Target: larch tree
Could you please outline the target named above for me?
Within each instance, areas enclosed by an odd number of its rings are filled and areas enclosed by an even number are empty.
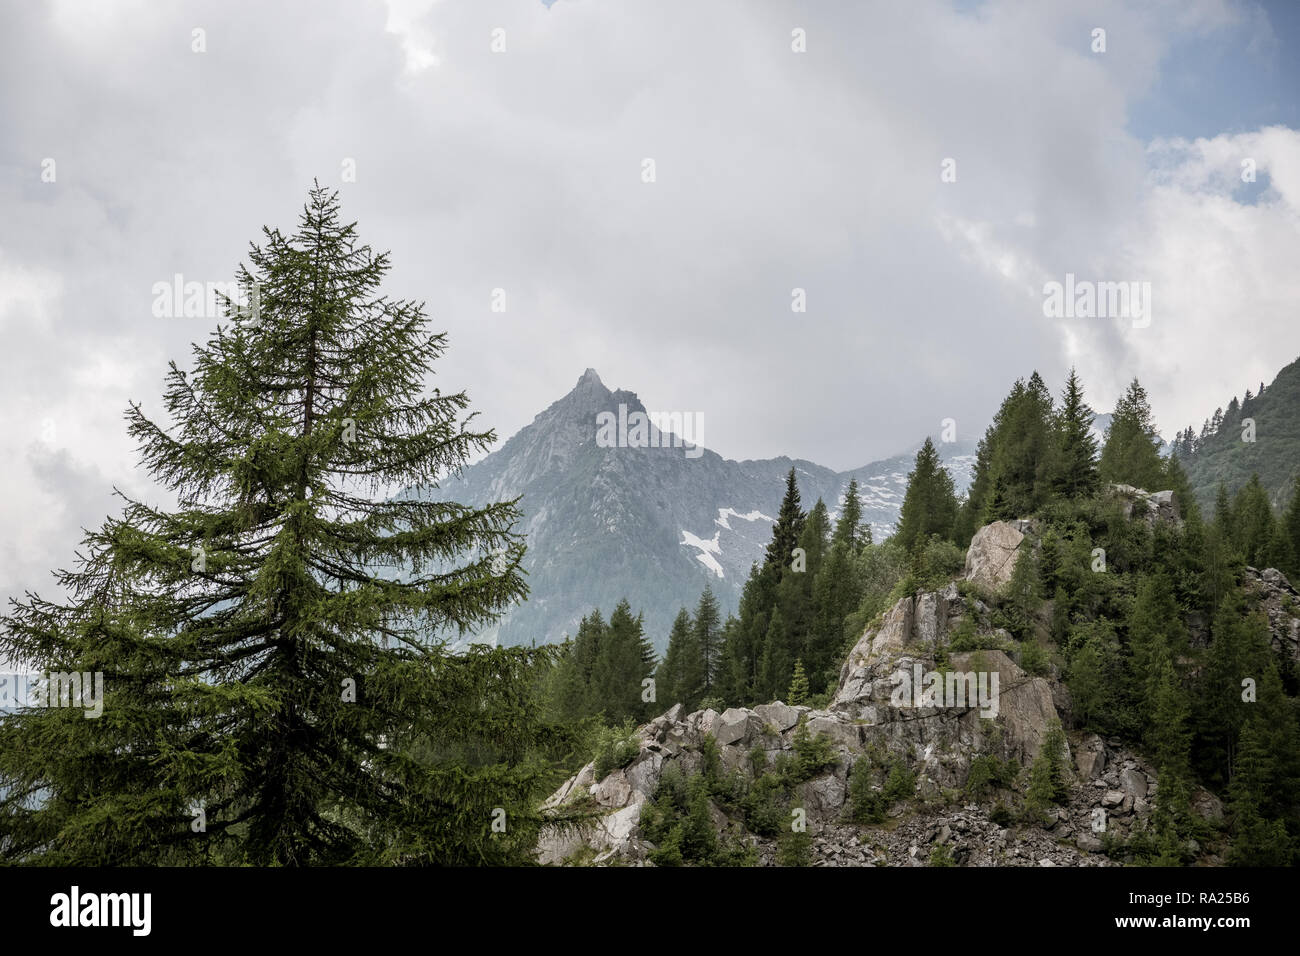
[[[354,225],[340,222],[338,194],[315,187],[292,234],[267,227],[237,275],[251,305],[228,302],[228,316],[195,351],[192,370],[169,365],[160,422],[132,402],[125,415],[145,468],[176,502],[166,507],[126,497],[121,513],[87,535],[75,569],[56,575],[67,597],[47,599],[28,592],[3,621],[0,655],[35,670],[103,673],[103,717],[95,721],[68,707],[26,707],[0,720],[0,851],[8,861],[67,865],[221,863],[261,865],[526,862],[537,835],[537,789],[554,773],[539,756],[562,744],[564,732],[540,718],[528,689],[549,651],[474,647],[450,654],[448,643],[475,634],[526,594],[513,500],[472,508],[436,497],[437,484],[494,441],[493,432],[474,429],[466,395],[429,390],[426,379],[448,345],[416,302],[392,300],[379,291],[390,260],[359,241]]]

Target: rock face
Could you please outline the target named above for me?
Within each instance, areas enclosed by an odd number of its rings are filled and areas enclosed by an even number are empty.
[[[927,865],[934,850],[964,865],[1104,865],[1097,822],[1102,817],[1119,836],[1146,811],[1155,776],[1137,758],[1093,736],[1084,739],[1077,754],[1066,753],[1068,767],[1078,766],[1069,805],[1053,811],[1045,827],[1009,830],[976,804],[954,810],[977,756],[992,756],[1024,768],[1036,757],[1056,712],[1052,681],[1025,673],[1003,650],[952,651],[949,636],[968,615],[990,643],[998,643],[983,603],[963,597],[956,585],[903,598],[865,631],[848,655],[826,710],[775,703],[683,714],[679,705],[637,730],[638,754],[629,764],[598,781],[589,763],[546,802],[544,809],[575,803],[596,809],[599,819],[583,830],[548,830],[537,848],[540,863],[575,861],[644,863],[652,847],[643,841],[638,824],[643,805],[652,797],[665,767],[674,762],[687,774],[700,769],[705,736],[712,735],[725,771],[748,770],[751,750],[764,750],[769,767],[780,754],[792,754],[800,722],[811,735],[825,735],[838,762],[832,769],[798,785],[797,796],[808,817],[816,865]],[[897,826],[870,829],[845,822],[851,767],[868,752],[899,760],[916,775],[916,797],[895,809]],[[974,566],[991,583],[1005,579],[1024,533],[1008,523],[976,535],[984,544]],[[775,841],[745,832],[763,864],[775,862]],[[719,831],[742,826],[714,804],[712,812]],[[900,693],[918,680],[937,689],[938,697]],[[936,653],[945,656],[945,675],[938,675]]]
[[[1108,494],[1121,501],[1125,518],[1130,519],[1139,517],[1152,527],[1158,521],[1166,521],[1177,524],[1181,524],[1175,493],[1171,490],[1151,492],[1125,484],[1111,484],[1107,486]]]
[[[1010,522],[998,521],[983,527],[974,535],[966,555],[965,578],[989,593],[996,593],[1010,581],[1014,569],[1019,548],[1026,535]]]
[[[1249,567],[1246,570],[1246,587],[1256,595],[1257,604],[1268,619],[1271,643],[1275,652],[1300,663],[1300,594],[1282,572],[1272,568],[1261,570]]]

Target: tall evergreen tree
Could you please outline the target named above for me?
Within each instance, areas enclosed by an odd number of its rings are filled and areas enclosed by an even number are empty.
[[[766,553],[765,565],[779,570],[778,580],[792,566],[794,550],[798,545],[805,517],[800,505],[800,496],[797,485],[794,467],[788,473],[786,490]]]
[[[908,478],[908,483],[900,513],[896,541],[905,551],[923,543],[933,534],[948,538],[953,534],[957,508],[952,479],[944,467],[931,439],[927,437],[916,457],[914,467]]]
[[[680,702],[688,712],[697,701],[701,689],[690,685],[696,673],[694,663],[700,656],[694,641],[694,631],[689,613],[683,607],[674,620],[670,633],[667,647],[656,673],[656,695],[660,710],[664,710]]]
[[[959,522],[957,540],[963,544],[978,526],[991,521],[1030,514],[1044,502],[1049,491],[1052,467],[1056,454],[1054,448],[1054,414],[1051,396],[1038,373],[1034,372],[1028,381],[1018,380],[999,409],[979,446],[971,488]]]
[[[1290,502],[1281,519],[1281,525],[1290,549],[1291,564],[1284,569],[1296,586],[1300,587],[1300,472],[1294,480],[1294,487]]]
[[[699,599],[693,621],[694,648],[699,657],[696,669],[700,676],[703,697],[715,696],[720,669],[722,646],[722,620],[718,604],[710,585],[706,586]]]
[[[862,507],[857,480],[852,478],[845,492],[844,505],[836,521],[832,539],[832,544],[844,542],[850,550],[855,552],[864,545],[872,543],[870,526],[862,523]]]
[[[1092,424],[1095,414],[1085,400],[1076,371],[1072,366],[1062,396],[1062,402],[1057,418],[1057,455],[1054,465],[1054,487],[1059,493],[1072,498],[1090,495],[1096,490],[1098,482],[1097,467],[1098,444],[1092,432]]]
[[[555,736],[538,718],[529,691],[534,650],[480,648],[454,657],[440,650],[440,640],[484,628],[525,592],[514,501],[473,508],[393,490],[435,484],[493,443],[493,433],[467,428],[467,396],[425,391],[424,378],[446,347],[445,335],[431,332],[420,304],[385,298],[378,289],[390,264],[340,221],[337,194],[313,188],[295,233],[268,229],[238,279],[258,297],[195,349],[192,372],[171,364],[163,404],[169,421],[158,424],[133,403],[125,415],[145,467],[179,502],[171,510],[126,498],[123,513],[87,536],[78,569],[58,575],[69,597],[63,603],[29,595],[5,618],[0,655],[36,668],[103,672],[105,719],[95,721],[62,707],[24,710],[0,720],[0,841],[9,860],[65,864],[463,862],[527,860],[541,771],[526,755]],[[513,826],[508,834],[491,833],[492,807],[504,807]],[[199,807],[207,828],[190,826]]]
[[[645,641],[642,615],[633,616],[629,601],[624,597],[612,613],[601,646],[595,669],[594,681],[597,706],[610,723],[617,724],[630,718],[635,719],[645,716],[647,709],[641,699],[644,679],[650,676],[651,670],[645,663]]]
[[[1161,441],[1152,418],[1150,406],[1145,391],[1135,377],[1117,404],[1107,431],[1099,465],[1099,473],[1102,481],[1132,485],[1149,490],[1158,490],[1156,486],[1162,484],[1165,470],[1160,454]]]
[[[1233,500],[1231,512],[1233,520],[1234,546],[1247,564],[1258,567],[1266,567],[1275,563],[1272,559],[1278,543],[1275,539],[1275,520],[1267,492],[1261,485],[1258,474],[1253,474],[1249,482],[1239,490]]]

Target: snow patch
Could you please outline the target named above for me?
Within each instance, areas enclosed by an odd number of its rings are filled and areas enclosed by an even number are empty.
[[[716,531],[712,539],[705,540],[687,531],[682,530],[683,539],[682,544],[697,550],[696,559],[706,566],[719,578],[724,578],[725,574],[721,565],[714,556],[722,554],[719,541],[720,531]]]
[[[763,520],[774,523],[774,519],[754,509],[745,515],[731,508],[718,508],[719,517],[715,519],[715,524],[729,531],[733,530],[730,525],[728,519],[732,517],[751,522],[758,520]]]

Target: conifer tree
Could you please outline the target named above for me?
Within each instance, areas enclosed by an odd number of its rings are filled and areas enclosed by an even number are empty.
[[[1036,371],[1028,381],[1018,380],[999,409],[978,448],[973,478],[967,502],[960,520],[958,541],[964,545],[977,526],[991,521],[1030,514],[1042,504],[1048,494],[1054,458],[1054,415],[1051,395]]]
[[[1267,492],[1261,484],[1258,474],[1252,474],[1250,481],[1239,490],[1233,500],[1231,512],[1233,519],[1235,548],[1247,564],[1260,568],[1272,565],[1273,552],[1280,542],[1275,538],[1275,519]]]
[[[863,545],[871,543],[870,525],[864,525],[862,521],[862,507],[857,480],[852,478],[845,492],[844,505],[836,521],[831,544],[845,543],[851,552],[857,552]]]
[[[1161,443],[1151,415],[1151,411],[1145,391],[1135,377],[1117,404],[1107,431],[1099,465],[1099,473],[1102,480],[1111,483],[1126,484],[1153,491],[1162,483],[1165,470],[1160,454]]]
[[[916,457],[914,467],[908,478],[908,483],[898,522],[896,541],[906,552],[926,542],[931,535],[952,537],[957,511],[957,506],[951,477],[944,467],[931,439],[927,437]]]
[[[1092,432],[1092,424],[1095,414],[1084,399],[1083,391],[1076,372],[1072,366],[1062,396],[1062,402],[1057,419],[1057,456],[1054,464],[1055,474],[1053,484],[1060,494],[1072,498],[1090,495],[1096,490],[1098,482],[1096,461],[1098,452],[1097,442]]]
[[[765,701],[773,700],[788,687],[792,674],[792,666],[789,650],[786,626],[779,607],[773,610],[763,644],[762,657],[760,664],[760,674],[758,696]]]
[[[702,697],[715,696],[722,648],[722,623],[719,607],[710,585],[706,586],[699,599],[693,621],[693,645],[698,658],[694,668],[700,682]]]
[[[1259,719],[1251,719],[1241,733],[1239,769],[1231,784],[1228,811],[1233,823],[1234,839],[1227,863],[1236,866],[1285,866],[1291,862],[1293,842],[1282,820],[1267,820],[1261,812],[1261,804],[1266,801],[1271,767],[1271,756],[1265,747]]]
[[[791,706],[796,706],[806,704],[809,696],[809,686],[801,658],[797,659],[793,670],[792,677],[785,702]]]
[[[822,568],[830,529],[827,508],[819,498],[812,510],[805,516],[797,547],[797,557],[778,585],[776,603],[781,612],[785,626],[786,656],[791,661],[805,653],[816,620],[815,591],[816,579]],[[779,693],[784,687],[774,687],[771,691]]]
[[[793,466],[788,473],[786,489],[773,530],[772,539],[769,543],[766,554],[765,565],[778,570],[778,580],[791,567],[794,549],[798,546],[799,538],[802,532],[805,515],[800,506],[800,496],[796,482],[795,471]]]
[[[597,706],[610,724],[619,724],[630,718],[636,719],[645,715],[646,708],[641,700],[642,681],[652,673],[645,663],[645,641],[642,615],[633,616],[629,601],[624,597],[612,613],[602,642],[595,670],[594,680]]]
[[[337,195],[315,187],[292,234],[269,228],[238,277],[254,301],[195,348],[192,372],[170,365],[160,423],[134,403],[125,415],[145,468],[179,503],[167,509],[125,497],[122,513],[87,535],[77,568],[57,575],[69,598],[61,602],[30,594],[5,618],[0,655],[37,669],[103,672],[105,718],[91,721],[63,707],[24,710],[0,720],[0,843],[10,861],[58,864],[468,862],[527,860],[535,843],[541,770],[529,756],[558,738],[538,717],[530,690],[541,651],[479,648],[452,656],[440,642],[485,628],[525,592],[514,501],[472,508],[400,489],[435,485],[493,442],[493,433],[468,428],[466,395],[425,391],[425,377],[447,346],[444,334],[430,332],[422,306],[380,294],[389,256],[372,252],[340,218]],[[493,807],[506,809],[508,833],[491,832]]]
[[[656,673],[656,695],[662,711],[677,703],[683,704],[684,710],[688,711],[697,698],[698,689],[688,686],[690,676],[693,671],[690,662],[700,657],[694,642],[694,635],[690,614],[682,607],[674,620],[665,653]]]
[[[1300,587],[1300,472],[1295,478],[1293,492],[1288,506],[1282,517],[1280,524],[1288,545],[1291,562],[1284,570],[1296,586]]]

